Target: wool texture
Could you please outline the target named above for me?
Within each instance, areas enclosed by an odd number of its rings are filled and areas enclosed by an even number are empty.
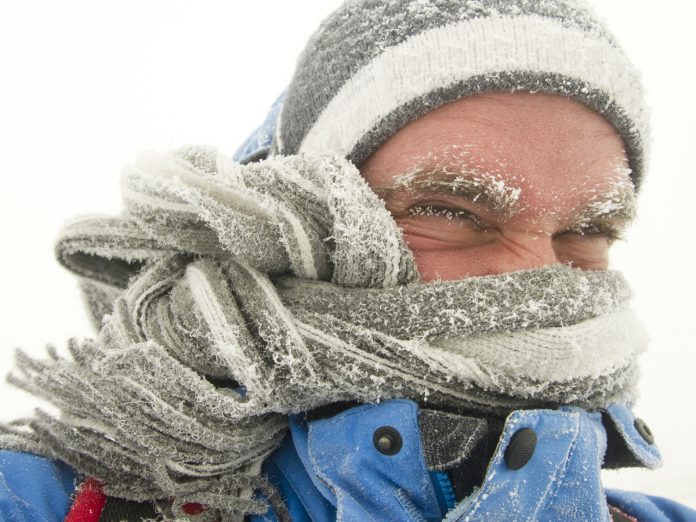
[[[48,360],[34,360],[19,351],[17,371],[9,377],[13,383],[52,402],[62,412],[57,418],[41,412],[0,428],[0,447],[28,451],[59,459],[103,483],[106,494],[136,501],[153,500],[166,518],[188,518],[180,506],[193,501],[208,506],[208,519],[241,520],[245,513],[265,513],[269,506],[253,494],[262,490],[281,519],[288,518],[283,502],[261,473],[261,463],[278,446],[287,429],[287,416],[343,400],[367,402],[400,397],[450,411],[503,415],[514,409],[574,405],[595,409],[614,402],[631,404],[636,396],[636,360],[648,341],[627,305],[631,294],[621,275],[612,271],[587,272],[562,266],[446,282],[420,283],[414,261],[394,220],[351,162],[339,157],[287,156],[241,166],[209,147],[187,147],[168,153],[146,153],[123,172],[124,214],[118,218],[91,216],[68,223],[55,249],[62,264],[80,276],[88,307],[100,329],[96,338],[69,342],[70,357],[61,356],[51,347]]]
[[[605,117],[623,138],[635,187],[641,184],[649,142],[648,117],[640,76],[607,27],[585,0],[348,0],[326,18],[310,39],[300,56],[281,111],[270,154],[337,154],[359,165],[386,140],[411,121],[448,102],[486,92],[544,92],[574,98]]]

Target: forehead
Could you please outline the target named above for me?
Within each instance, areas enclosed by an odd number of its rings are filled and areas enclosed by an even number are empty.
[[[496,93],[470,97],[447,104],[408,124],[381,146],[361,167],[362,174],[373,188],[391,186],[401,178],[418,175],[422,180],[428,173],[486,180],[488,184],[502,184],[510,190],[517,190],[521,207],[544,207],[550,210],[558,210],[585,203],[595,195],[618,190],[626,191],[632,188],[623,142],[616,130],[603,117],[576,101],[552,94]]]

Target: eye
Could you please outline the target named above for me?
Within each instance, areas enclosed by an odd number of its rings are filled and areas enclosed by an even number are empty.
[[[474,213],[456,204],[448,204],[444,202],[413,202],[409,206],[405,206],[401,209],[390,209],[395,221],[404,233],[406,241],[413,250],[420,251],[457,248],[470,248],[489,243],[496,238],[495,228]]]
[[[584,225],[555,235],[553,239],[554,250],[559,261],[581,269],[590,270],[603,270],[608,268],[609,252],[612,243],[623,238],[623,228],[606,223]]]
[[[556,237],[572,235],[581,240],[605,240],[610,244],[624,239],[625,226],[619,226],[609,223],[588,223],[573,228],[556,235]]]
[[[466,223],[472,225],[478,230],[484,230],[488,228],[484,222],[476,215],[464,209],[432,205],[416,205],[408,208],[408,216],[415,217],[442,219],[454,224],[458,222],[461,224]]]

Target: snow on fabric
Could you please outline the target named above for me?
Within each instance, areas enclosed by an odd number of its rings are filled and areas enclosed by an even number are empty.
[[[242,166],[209,148],[191,146],[166,154],[146,153],[124,172],[125,211],[121,217],[87,217],[68,224],[57,245],[57,257],[81,278],[86,301],[100,330],[96,338],[70,342],[71,360],[50,349],[48,360],[38,362],[19,352],[14,383],[53,402],[63,412],[58,419],[38,411],[35,417],[1,427],[0,446],[57,458],[104,483],[106,494],[133,500],[177,499],[165,516],[186,518],[180,506],[193,501],[210,506],[210,515],[238,521],[244,513],[264,513],[268,505],[253,498],[253,490],[262,489],[283,519],[283,504],[259,471],[262,462],[281,440],[287,428],[287,415],[342,400],[375,401],[400,396],[453,410],[504,413],[514,409],[572,404],[595,409],[613,402],[632,403],[635,393],[636,359],[647,343],[627,304],[631,293],[620,274],[609,271],[586,272],[562,266],[448,282],[420,283],[414,261],[392,217],[353,164],[339,157],[290,156]]]

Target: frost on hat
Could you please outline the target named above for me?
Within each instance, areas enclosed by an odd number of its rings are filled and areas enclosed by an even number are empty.
[[[648,119],[639,74],[600,19],[583,0],[355,0],[346,2],[322,23],[300,55],[274,135],[271,154],[339,154],[360,165],[380,144],[411,121],[449,101],[479,93],[495,91],[540,91],[572,97],[602,114],[623,136],[634,182],[638,185],[643,173],[648,131]]]

